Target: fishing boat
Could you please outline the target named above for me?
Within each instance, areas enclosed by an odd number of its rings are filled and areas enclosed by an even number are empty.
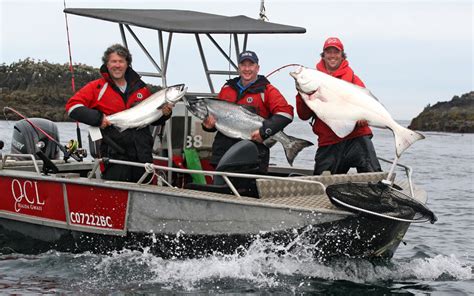
[[[199,257],[217,253],[228,254],[244,250],[257,240],[269,241],[281,252],[297,252],[303,248],[322,260],[336,257],[391,258],[412,223],[435,221],[437,217],[426,207],[427,193],[412,183],[410,167],[393,161],[391,172],[312,176],[312,170],[291,167],[271,166],[267,175],[255,174],[258,166],[256,147],[251,141],[241,141],[227,152],[215,170],[209,169],[205,161],[206,135],[199,130],[199,120],[188,113],[185,107],[178,105],[166,126],[164,141],[157,136],[155,162],[144,164],[111,159],[86,158],[85,149],[77,149],[73,145],[61,146],[54,123],[39,119],[24,119],[15,125],[11,152],[1,150],[0,183],[0,249],[4,252],[36,253],[52,249],[73,252],[89,251],[102,253],[125,248],[149,251],[162,257]],[[236,75],[237,64],[212,35],[227,34],[233,38],[236,55],[247,48],[248,36],[254,34],[297,34],[306,32],[304,28],[272,23],[243,16],[230,17],[192,11],[162,10],[68,8],[64,13],[118,23],[124,45],[128,44],[127,31],[156,68],[157,73],[140,73],[141,75],[159,77],[166,88],[166,75],[173,34],[194,34],[210,92],[187,92],[186,97],[216,96],[211,75]],[[105,162],[144,167],[146,172],[137,183],[103,180],[100,176],[100,165]],[[234,70],[209,70],[201,37],[207,37]],[[158,34],[159,62],[155,60],[134,32],[134,27],[156,30]],[[394,174],[395,167],[401,168],[403,174]],[[163,40],[163,33],[168,33],[167,46]],[[58,159],[59,149],[64,153],[63,159]]]

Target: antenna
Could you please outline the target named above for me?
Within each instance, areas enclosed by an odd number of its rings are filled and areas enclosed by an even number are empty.
[[[269,20],[266,15],[264,0],[261,0],[260,3],[260,12],[259,14],[260,20],[264,21],[268,21]]]

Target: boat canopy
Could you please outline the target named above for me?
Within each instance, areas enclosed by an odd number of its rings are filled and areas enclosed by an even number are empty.
[[[105,9],[69,8],[64,10],[65,13],[77,15],[141,27],[177,33],[188,33],[193,34],[197,33],[224,34],[234,33],[239,34],[285,34],[305,33],[306,29],[301,27],[291,26],[268,22],[247,17],[242,15],[234,16],[227,16],[184,10],[156,9]]]
[[[84,8],[66,8],[65,13],[118,23],[124,46],[128,47],[127,30],[146,55],[156,69],[158,73],[144,72],[137,72],[143,76],[157,77],[162,79],[162,86],[167,86],[166,75],[173,34],[178,33],[191,34],[195,36],[196,42],[202,62],[210,92],[196,92],[188,91],[188,95],[216,96],[216,94],[211,75],[238,75],[237,57],[241,51],[245,51],[247,47],[248,34],[298,34],[307,32],[305,28],[268,22],[241,15],[237,16],[226,16],[186,10],[158,9],[134,9]],[[206,36],[228,62],[231,69],[223,70],[209,69],[202,43],[202,36]],[[155,59],[150,52],[143,44],[133,30],[132,26],[155,30],[158,32],[159,54],[159,61]],[[226,52],[213,36],[213,34],[228,34],[232,37],[235,53],[232,58],[230,50]],[[163,39],[163,32],[168,34],[167,45]]]
[[[238,65],[237,58],[240,52],[247,49],[248,35],[253,34],[299,34],[307,32],[305,28],[268,22],[241,15],[237,16],[226,16],[186,10],[151,9],[66,8],[64,13],[118,23],[123,45],[128,48],[128,36],[131,36],[136,43],[142,50],[156,70],[156,72],[147,72],[137,71],[140,75],[145,76],[161,78],[163,87],[167,87],[167,73],[173,35],[178,33],[194,35],[208,85],[209,92],[187,90],[186,96],[201,96],[208,97],[217,95],[213,81],[213,75],[238,75]],[[207,38],[228,62],[229,66],[226,70],[210,69],[205,54],[206,47],[202,44],[202,37]],[[151,54],[157,50],[149,51],[131,27],[138,27],[157,31],[159,51],[157,57]],[[186,138],[189,134],[189,127],[188,122],[189,118],[187,109],[183,105],[184,111],[184,118],[183,147],[186,142]],[[222,35],[226,34],[230,35],[229,46],[222,47],[212,35]],[[172,131],[171,124],[166,124],[167,145],[168,155],[172,155],[171,135]],[[168,166],[172,167],[171,157],[168,157]],[[172,179],[171,171],[168,171],[168,180]],[[167,35],[167,41],[162,37]],[[193,70],[193,75],[197,74]]]

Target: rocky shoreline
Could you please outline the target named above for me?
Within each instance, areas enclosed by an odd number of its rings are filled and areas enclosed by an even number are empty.
[[[70,69],[69,64],[62,64],[52,63],[45,61],[38,61],[28,58],[8,65],[0,63],[0,111],[6,106],[11,107],[28,117],[39,117],[48,119],[54,121],[70,121],[65,110],[65,102],[73,95]],[[100,77],[99,69],[83,64],[77,64],[73,66],[74,73],[75,89],[78,90],[83,87],[87,83]],[[15,120],[20,119],[13,114],[8,113],[8,119]],[[151,92],[158,90],[158,86],[149,85]],[[1,120],[5,119],[2,115]]]
[[[474,92],[472,91],[460,96],[455,96],[448,102],[439,102],[432,106],[428,105],[420,114],[411,121],[409,128],[412,129],[422,131],[450,132],[455,133],[474,133]]]
[[[45,61],[37,61],[28,58],[8,65],[0,63],[0,111],[6,106],[14,108],[28,117],[40,117],[55,121],[69,121],[64,107],[66,102],[72,95],[71,74],[68,64],[56,64]],[[428,105],[416,118],[412,119],[409,128],[422,131],[432,131],[462,133],[474,133],[474,91],[460,96],[454,96],[450,102],[439,102],[432,106]],[[73,65],[76,91],[89,82],[100,77],[99,69],[82,64]],[[153,85],[149,85],[151,92],[157,91],[158,87]],[[14,120],[19,119],[12,114],[10,119]]]

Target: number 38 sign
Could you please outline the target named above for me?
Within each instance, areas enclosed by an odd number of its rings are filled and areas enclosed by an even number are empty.
[[[187,136],[186,141],[186,148],[199,148],[201,147],[203,143],[202,142],[202,136],[200,135],[197,135],[193,136]]]

